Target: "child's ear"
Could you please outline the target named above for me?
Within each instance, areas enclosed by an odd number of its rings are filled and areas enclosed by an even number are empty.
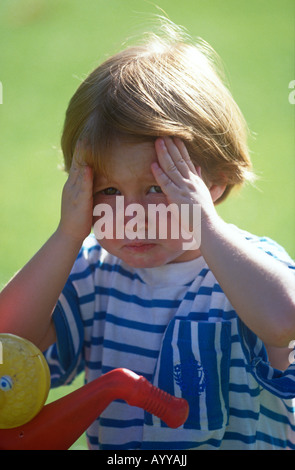
[[[209,188],[210,193],[213,201],[214,203],[217,202],[224,192],[226,188],[226,185],[222,185],[212,184]]]
[[[224,192],[227,186],[224,182],[224,184],[215,184],[205,180],[202,175],[202,171],[200,166],[195,166],[198,175],[204,182],[207,186],[210,192],[212,199],[214,203],[217,202]],[[225,179],[223,174],[220,175]]]

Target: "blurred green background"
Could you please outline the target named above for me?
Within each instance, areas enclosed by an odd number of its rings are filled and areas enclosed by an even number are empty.
[[[58,225],[61,192],[66,176],[60,169],[61,162],[60,139],[65,111],[69,100],[83,78],[104,59],[121,49],[124,41],[148,29],[153,14],[165,14],[174,22],[185,27],[192,36],[204,38],[221,56],[232,92],[246,118],[252,134],[249,142],[254,168],[260,178],[254,187],[248,186],[224,202],[218,209],[224,219],[256,234],[269,236],[284,246],[291,256],[295,259],[295,172],[294,105],[289,100],[289,83],[295,79],[294,58],[295,29],[294,24],[295,2],[290,0],[160,0],[154,2],[140,0],[0,0],[0,81],[2,85],[2,102],[0,106],[0,190],[1,198],[0,221],[0,287],[37,251]],[[50,393],[50,401],[73,388],[62,389]],[[86,445],[83,437],[74,447]],[[81,383],[81,378],[74,386]]]

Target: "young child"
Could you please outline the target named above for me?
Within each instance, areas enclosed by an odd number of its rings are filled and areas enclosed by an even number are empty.
[[[52,387],[70,382],[83,369],[87,382],[115,368],[128,368],[170,393],[188,399],[190,409],[187,421],[179,429],[170,429],[156,417],[120,401],[114,401],[93,424],[88,431],[89,447],[96,449],[295,449],[295,366],[288,362],[289,344],[295,337],[295,264],[281,247],[268,238],[255,236],[226,223],[218,215],[214,206],[226,198],[232,188],[252,179],[251,163],[248,155],[246,126],[239,109],[215,70],[212,51],[207,46],[153,35],[147,42],[127,49],[110,58],[91,73],[74,94],[67,110],[62,138],[62,146],[68,178],[63,191],[60,223],[57,229],[41,249],[2,291],[0,298],[0,331],[9,332],[28,338],[45,351],[52,375]],[[191,215],[195,206],[201,208],[198,228],[190,218],[179,220],[197,241],[196,230],[201,230],[201,243],[184,249],[184,235],[174,238],[168,229],[167,236],[132,238],[130,232],[119,233],[132,219],[132,203],[144,207],[188,207]],[[90,235],[91,228],[104,216],[93,208],[111,207],[113,237],[100,237],[97,229]],[[123,196],[123,216],[118,214],[118,196]],[[149,218],[144,218],[144,233],[148,233]]]

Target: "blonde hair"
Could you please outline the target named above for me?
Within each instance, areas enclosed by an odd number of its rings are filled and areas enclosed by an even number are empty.
[[[107,163],[108,150],[115,139],[126,139],[132,142],[153,140],[159,136],[177,136],[183,140],[195,165],[201,166],[203,175],[214,184],[226,184],[226,189],[220,200],[224,199],[233,187],[253,179],[252,167],[247,144],[247,127],[241,112],[217,71],[215,54],[209,46],[202,41],[192,45],[178,28],[170,26],[170,33],[163,36],[151,34],[145,42],[136,46],[131,46],[109,58],[95,69],[81,84],[70,101],[66,114],[61,143],[65,162],[65,169],[69,171],[77,139],[86,139],[87,143],[86,162],[97,171],[103,171]]]

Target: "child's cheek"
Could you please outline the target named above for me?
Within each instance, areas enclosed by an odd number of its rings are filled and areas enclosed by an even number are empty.
[[[115,198],[99,195],[98,197],[94,197],[93,202],[93,214],[92,221],[93,231],[95,236],[98,241],[105,239],[110,239],[110,240],[115,238],[116,216]]]

